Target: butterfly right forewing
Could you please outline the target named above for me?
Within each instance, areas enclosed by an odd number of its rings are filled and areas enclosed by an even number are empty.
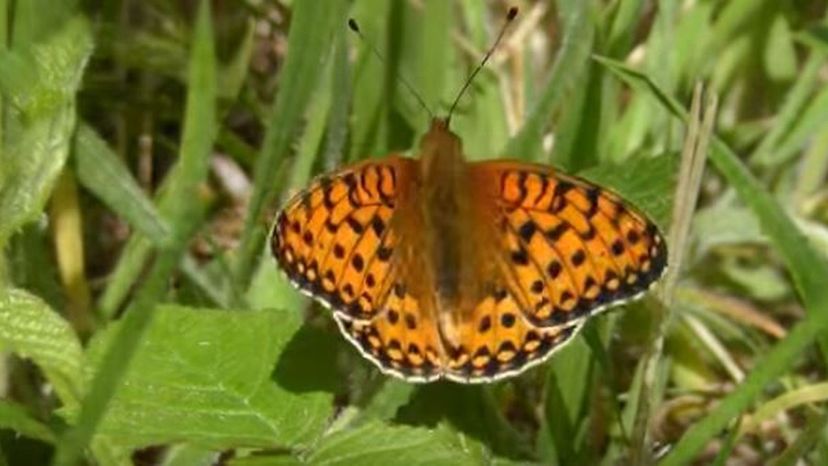
[[[584,180],[560,174],[547,166],[507,161],[471,163],[470,170],[481,201],[496,204],[494,222],[499,233],[499,246],[503,249],[508,265],[505,272],[513,294],[523,298],[522,310],[532,324],[541,327],[565,326],[577,323],[591,315],[639,296],[661,277],[666,268],[666,245],[656,226],[641,213],[614,194]]]

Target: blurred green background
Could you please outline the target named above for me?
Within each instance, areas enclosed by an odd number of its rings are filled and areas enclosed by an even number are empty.
[[[0,464],[250,465],[289,464],[828,464],[826,357],[828,353],[828,24],[824,0],[329,0],[136,0],[108,1],[0,0],[0,348]],[[313,305],[284,282],[264,244],[278,205],[317,174],[359,159],[400,151],[416,156],[417,139],[428,129],[429,117],[398,79],[404,75],[436,114],[442,115],[494,39],[512,5],[521,10],[497,51],[461,101],[452,123],[472,161],[501,156],[552,164],[615,189],[651,215],[665,232],[676,230],[682,215],[689,219],[689,236],[670,247],[685,253],[673,267],[676,279],[640,302],[591,320],[579,337],[550,361],[513,379],[482,387],[440,383],[417,387],[382,375],[339,335],[327,311]],[[718,98],[718,113],[701,186],[676,193],[691,97],[697,81]],[[346,28],[352,16],[384,60]]]

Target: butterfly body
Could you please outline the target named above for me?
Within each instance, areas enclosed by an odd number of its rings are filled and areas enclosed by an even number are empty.
[[[432,279],[434,293],[432,307],[440,324],[439,328],[443,339],[460,345],[459,323],[478,301],[480,278],[483,259],[481,255],[482,238],[488,225],[480,222],[484,203],[474,201],[474,193],[468,165],[463,156],[461,140],[448,130],[445,120],[434,120],[431,129],[423,139],[421,146],[421,156],[418,160],[422,180],[414,194],[418,213],[422,219],[423,246],[418,249],[425,253],[421,269]]]
[[[363,162],[322,177],[291,199],[278,216],[271,246],[279,264],[294,284],[332,309],[343,334],[385,372],[419,383],[443,378],[463,382],[485,382],[513,375],[545,360],[572,337],[590,315],[643,294],[666,269],[666,247],[655,225],[616,195],[580,179],[560,174],[548,167],[511,161],[466,162],[460,138],[450,131],[446,120],[435,119],[421,142],[418,159],[395,156]]]

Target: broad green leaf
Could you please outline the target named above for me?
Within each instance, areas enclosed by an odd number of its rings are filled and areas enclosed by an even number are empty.
[[[748,209],[734,205],[726,199],[732,196],[723,196],[717,203],[703,208],[697,211],[691,229],[693,237],[693,243],[696,248],[696,256],[702,257],[716,247],[740,244],[767,244],[767,237],[762,234],[758,220]]]
[[[626,161],[623,167],[612,164],[604,164],[584,171],[578,174],[600,185],[614,190],[634,205],[652,217],[664,232],[669,225],[673,201],[673,195],[677,177],[679,161],[677,157],[672,154],[665,154],[655,157],[636,157]]]
[[[61,317],[39,298],[19,289],[9,289],[0,293],[0,347],[32,360],[43,372],[62,402],[67,406],[75,406],[79,400],[84,388],[82,373],[84,358],[80,344],[69,323]]]
[[[296,336],[301,324],[300,315],[291,312],[268,310],[248,312],[190,308],[170,305],[159,307],[99,427],[97,435],[122,445],[140,446],[185,442],[205,448],[220,450],[237,447],[296,447],[308,444],[323,431],[332,410],[332,395],[321,391],[301,391],[290,383],[300,384],[300,380],[289,380],[286,386],[282,382],[291,354],[287,347],[299,343]],[[92,357],[117,334],[113,328],[94,346]],[[300,373],[288,372],[292,377]]]
[[[322,439],[304,459],[307,463],[318,465],[381,465],[385,466],[402,465],[473,465],[480,464],[480,458],[476,458],[445,428],[431,429],[402,426],[391,426],[378,422],[372,422],[357,428],[338,431]]]
[[[394,418],[399,408],[407,403],[410,399],[416,387],[415,385],[395,379],[387,378],[378,391],[374,393],[365,405],[360,413],[360,419],[369,420],[386,420]]]
[[[470,160],[480,160],[494,157],[500,154],[509,139],[507,124],[507,112],[502,92],[505,77],[500,73],[495,72],[496,65],[490,60],[475,78],[465,95],[459,103],[451,122],[453,131],[463,139],[463,146],[466,157]],[[493,44],[499,29],[505,20],[505,16],[492,15],[488,4],[474,0],[462,0],[461,5],[469,38],[473,42],[479,52],[478,56],[470,55],[461,50],[457,51],[453,66],[444,87],[444,104],[448,105],[453,99],[483,55]],[[505,63],[498,66],[503,72],[506,68]],[[514,30],[512,24],[507,31],[507,35]],[[520,154],[509,154],[518,158]]]
[[[575,453],[579,443],[575,440],[576,424],[579,420],[587,399],[592,371],[591,354],[583,338],[578,337],[561,350],[550,362],[547,380],[545,385],[544,422],[542,433],[545,437],[539,442],[540,453],[544,455],[544,461],[556,460],[559,465],[576,460]]]
[[[251,309],[260,309],[271,308],[288,309],[298,313],[308,304],[309,300],[297,290],[279,270],[276,261],[270,254],[266,253],[262,255],[257,271],[254,275],[246,295],[246,300]]]
[[[14,4],[12,21],[13,26],[10,39],[13,47],[28,46],[35,42],[46,40],[62,27],[73,13],[77,11],[78,0],[68,0],[56,3],[50,0],[30,0]]]
[[[75,93],[79,86],[83,70],[92,48],[89,24],[81,18],[77,17],[66,23],[45,42],[34,44],[29,48],[0,53],[0,90],[15,111],[10,112],[5,134],[6,144],[0,152],[0,216],[3,220],[0,230],[0,246],[4,245],[7,238],[23,224],[35,218],[41,212],[68,155],[71,137],[75,122]]]
[[[396,420],[409,424],[424,425],[436,425],[442,422],[449,424],[461,436],[477,439],[488,450],[496,454],[516,458],[529,458],[532,454],[533,442],[508,422],[495,395],[500,385],[467,385],[447,383],[435,383],[416,387],[410,402],[398,410]],[[528,379],[531,377],[531,372],[523,376]]]
[[[289,453],[278,453],[276,454],[257,454],[244,457],[239,457],[233,458],[229,461],[228,466],[298,466],[306,464],[299,458]]]

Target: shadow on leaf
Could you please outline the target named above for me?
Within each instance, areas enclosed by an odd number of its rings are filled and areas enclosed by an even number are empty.
[[[408,424],[434,427],[442,421],[447,421],[460,432],[480,442],[497,455],[520,460],[532,459],[532,449],[530,440],[522,437],[499,413],[493,405],[491,394],[486,392],[492,388],[484,386],[462,385],[447,382],[439,382],[418,387],[408,404],[400,408],[396,421]]]
[[[328,331],[306,322],[293,336],[282,352],[272,375],[272,379],[283,388],[294,393],[301,393],[317,391],[322,391],[334,393],[341,393],[344,387],[337,369],[337,355],[340,349],[338,339]]]

